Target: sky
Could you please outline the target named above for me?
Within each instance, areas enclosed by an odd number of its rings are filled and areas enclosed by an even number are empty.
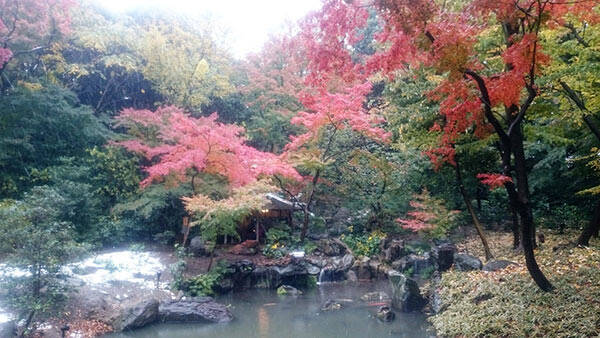
[[[180,0],[97,0],[95,1],[112,12],[123,12],[148,7],[169,9],[192,16],[204,17],[208,15],[227,31],[227,42],[233,55],[238,58],[242,58],[249,53],[258,52],[271,34],[276,34],[284,30],[285,24],[289,22],[295,22],[311,11],[316,10],[320,7],[322,0]]]

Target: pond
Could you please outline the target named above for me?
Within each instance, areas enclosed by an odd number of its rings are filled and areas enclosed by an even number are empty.
[[[360,300],[361,296],[370,291],[384,291],[390,295],[389,284],[383,283],[367,283],[355,286],[340,284],[324,284],[297,297],[276,295],[275,290],[264,290],[258,289],[228,294],[217,298],[220,303],[230,304],[235,320],[226,324],[165,324],[155,325],[131,332],[114,334],[106,336],[112,338],[157,337],[171,338],[212,337],[242,337],[246,338],[257,337],[263,338],[278,337],[310,338],[317,337],[428,337],[433,334],[427,331],[429,326],[424,315],[417,313],[405,314],[396,312],[396,319],[390,323],[383,323],[372,317],[378,306]],[[320,311],[321,305],[330,299],[334,299],[344,305],[342,309],[329,311]]]

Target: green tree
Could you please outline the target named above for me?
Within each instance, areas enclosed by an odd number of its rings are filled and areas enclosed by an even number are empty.
[[[63,209],[67,207],[64,198],[51,188],[42,186],[34,188],[19,201],[4,201],[0,206],[0,240],[3,253],[7,258],[6,264],[2,266],[3,272],[1,281],[3,289],[8,290],[6,298],[9,307],[17,316],[17,320],[25,320],[25,331],[35,320],[42,319],[57,312],[65,301],[68,285],[65,281],[66,276],[61,269],[71,260],[83,252],[84,248],[75,242],[72,224],[61,219]]]

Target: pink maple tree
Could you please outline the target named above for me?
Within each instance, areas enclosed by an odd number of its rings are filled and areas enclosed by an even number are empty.
[[[137,138],[117,143],[129,150],[143,155],[151,164],[143,169],[149,174],[141,183],[143,187],[155,182],[159,182],[168,177],[173,177],[179,182],[188,181],[189,170],[221,175],[227,178],[232,187],[240,187],[256,181],[259,177],[277,174],[295,179],[302,179],[294,168],[280,159],[278,155],[259,151],[245,144],[244,128],[234,125],[224,124],[217,121],[218,115],[214,113],[207,117],[194,118],[185,113],[182,109],[172,106],[158,108],[156,111],[144,110],[124,109],[117,118],[117,126],[125,127]]]

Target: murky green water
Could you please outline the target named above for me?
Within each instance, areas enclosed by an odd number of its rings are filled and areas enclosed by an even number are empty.
[[[432,333],[426,331],[428,326],[422,314],[406,314],[396,313],[396,319],[390,323],[383,323],[372,317],[377,308],[361,301],[360,297],[365,293],[371,291],[385,291],[391,293],[386,284],[369,284],[359,286],[337,285],[323,285],[298,297],[278,296],[274,290],[254,290],[226,295],[216,299],[221,303],[230,304],[235,318],[232,322],[225,324],[167,324],[155,325],[132,332],[109,335],[110,338],[141,337],[185,338],[190,337],[239,337],[249,338],[253,337],[268,338],[292,337],[296,338],[331,337],[429,337]],[[330,299],[338,299],[345,305],[342,309],[328,312],[320,311],[321,304]]]

